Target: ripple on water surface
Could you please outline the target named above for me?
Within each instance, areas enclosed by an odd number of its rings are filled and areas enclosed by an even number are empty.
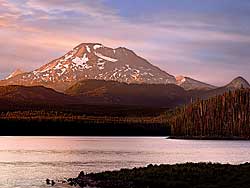
[[[144,166],[153,163],[153,164],[170,163],[170,164],[188,162],[214,162],[238,164],[250,161],[250,142],[246,141],[216,141],[194,140],[171,140],[160,137],[0,137],[0,188],[38,188],[47,187],[45,184],[45,179],[50,178],[55,180],[67,177],[76,177],[80,171],[91,172],[98,172],[106,170],[111,170],[123,168],[130,168]],[[62,187],[60,184],[56,187]]]

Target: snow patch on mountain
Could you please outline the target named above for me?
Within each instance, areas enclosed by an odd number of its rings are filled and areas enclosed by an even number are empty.
[[[185,81],[186,83],[186,78],[183,76],[176,76],[177,85],[180,85],[184,83]]]
[[[73,57],[73,54],[66,54],[64,59],[61,61],[66,61],[72,57]]]
[[[93,46],[94,51],[95,50],[99,48],[102,48],[103,46],[99,44],[97,44]]]
[[[181,76],[177,76],[176,79],[177,85],[179,85],[180,86],[186,90],[208,90],[216,88],[215,86],[201,82],[197,80],[187,77]]]
[[[98,57],[107,61],[113,62],[117,62],[119,60],[109,57],[105,56],[100,53],[95,52],[95,55]]]
[[[54,68],[55,70],[63,68],[62,67],[62,63],[58,63]]]
[[[86,44],[86,48],[89,53],[91,53],[91,50],[89,46],[87,45]]]
[[[72,60],[72,62],[74,62],[76,66],[84,66],[89,60],[89,59],[85,53],[82,58],[77,57]]]

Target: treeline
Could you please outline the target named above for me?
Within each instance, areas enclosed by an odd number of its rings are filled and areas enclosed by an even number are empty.
[[[166,118],[162,115],[154,117],[148,116],[143,116],[133,117],[129,116],[125,117],[113,116],[90,116],[82,114],[77,114],[68,112],[52,111],[37,110],[24,111],[2,112],[0,114],[0,125],[1,123],[0,135],[54,135],[52,136],[61,135],[69,135],[82,136],[86,135],[105,136],[165,136],[170,134],[170,126],[166,125]]]
[[[207,100],[198,100],[191,104],[175,110],[171,115],[169,119],[171,126],[171,137],[198,138],[235,138],[250,139],[250,89],[240,89],[235,91],[230,91],[219,96],[211,98]]]
[[[58,112],[66,114],[80,115],[84,114],[88,116],[117,116],[122,117],[127,116],[125,117],[152,116],[158,116],[168,110],[167,108],[151,107],[140,106],[118,105],[97,105],[91,104],[93,105],[83,104],[51,104],[41,103],[23,102],[16,102],[5,100],[1,100],[0,98],[0,113],[3,112],[3,113],[12,112],[21,112],[19,111],[27,112],[32,112],[36,111],[45,112]]]

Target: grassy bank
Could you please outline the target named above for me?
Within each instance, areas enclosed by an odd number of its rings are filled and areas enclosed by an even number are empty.
[[[165,165],[150,165],[144,168],[124,169],[117,171],[97,173],[87,174],[85,175],[82,171],[77,178],[69,179],[68,182],[72,185],[79,185],[80,187],[84,187],[88,185],[92,187],[111,188],[119,187],[120,188],[181,188],[179,187],[188,188],[250,188],[250,164],[246,163],[246,164],[237,165],[223,164],[201,163],[185,163],[187,164]]]

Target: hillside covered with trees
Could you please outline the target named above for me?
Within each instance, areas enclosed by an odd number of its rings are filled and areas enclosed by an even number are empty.
[[[213,138],[217,139],[222,138],[222,139],[227,138],[246,139],[250,139],[250,89],[242,89],[244,88],[234,91],[230,91],[218,96],[211,98],[207,100],[198,100],[191,104],[178,109],[171,114],[169,120],[172,126],[171,130],[171,134],[173,138],[196,138],[200,139],[205,138]]]

